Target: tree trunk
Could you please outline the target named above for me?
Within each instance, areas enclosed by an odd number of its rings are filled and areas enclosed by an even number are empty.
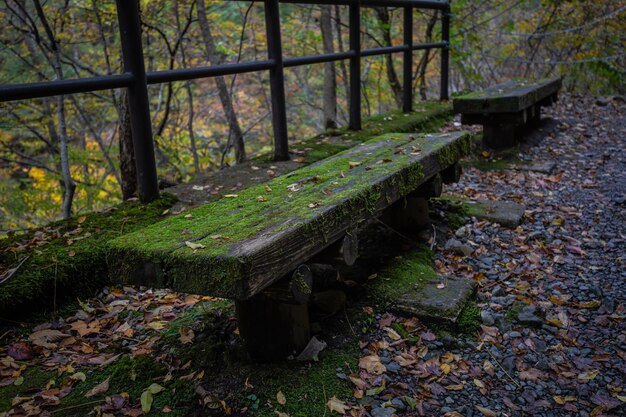
[[[337,35],[338,51],[344,51],[342,35],[341,24],[341,11],[339,6],[335,4],[335,27]],[[349,89],[350,91],[349,83],[349,78],[345,60],[339,60],[339,67],[342,75],[344,91],[346,99],[349,97]]]
[[[120,102],[120,120],[118,129],[119,149],[119,154],[121,178],[121,187],[123,199],[126,200],[137,196],[137,174],[134,155],[134,148],[133,144],[130,117],[130,108],[126,91],[124,88]]]
[[[325,63],[324,74],[323,103],[324,125],[325,129],[333,129],[337,128],[337,106],[336,79],[335,62]],[[322,5],[320,23],[323,45],[323,53],[334,53],[332,25],[331,18],[331,5]]]
[[[430,58],[430,49],[426,49],[418,65],[418,69],[417,70],[419,74],[420,96],[422,100],[427,100],[426,75],[426,71]],[[425,34],[425,42],[427,43],[432,41],[432,35],[433,31],[438,19],[438,11],[435,11],[432,17],[428,22]]]
[[[67,126],[65,116],[64,96],[56,96],[57,106],[57,113],[60,141],[60,151],[61,167],[64,190],[62,206],[62,213],[64,218],[71,218],[71,211],[76,185],[71,175],[69,156],[69,140],[67,134]],[[39,0],[35,0],[34,3],[37,14],[43,25],[50,45],[49,46],[53,53],[51,61],[55,74],[56,80],[63,80],[63,71],[61,59],[61,53],[56,39],[48,22]]]
[[[403,100],[403,93],[401,84],[399,81],[397,74],[393,65],[393,54],[386,54],[385,56],[387,77],[395,99],[397,106],[402,108]],[[385,7],[375,7],[379,22],[379,26],[384,40],[384,46],[392,46],[391,33],[391,21],[388,9]]]
[[[226,147],[234,146],[236,159],[238,163],[245,161],[246,157],[243,133],[236,116],[230,94],[224,77],[215,77],[215,80],[220,100],[230,127],[229,140]],[[216,48],[214,39],[211,32],[206,16],[206,9],[204,0],[198,0],[197,5],[198,21],[205,46],[205,54],[206,58],[212,65],[216,65],[220,64],[221,60]]]

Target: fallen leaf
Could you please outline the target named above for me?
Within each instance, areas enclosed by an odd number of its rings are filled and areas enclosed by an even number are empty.
[[[497,417],[497,413],[487,408],[481,406],[475,405],[475,408],[485,416],[488,417]]]
[[[331,412],[335,412],[339,414],[345,415],[347,410],[349,410],[350,407],[344,402],[336,398],[336,396],[333,396],[328,400],[326,404],[328,408]]]
[[[34,332],[29,336],[29,340],[35,345],[48,348],[52,348],[57,347],[55,343],[69,336],[69,335],[57,330],[47,329]]]
[[[377,375],[383,374],[387,370],[385,366],[381,361],[379,356],[375,355],[370,355],[364,357],[359,360],[359,367],[366,370],[370,373]]]
[[[156,383],[152,383],[147,389],[147,391],[149,391],[153,394],[157,394],[165,390],[166,389],[162,386]]]
[[[305,158],[303,157],[295,157],[297,158],[293,158],[292,160],[297,163],[303,163],[305,162]]]
[[[359,166],[360,165],[362,164],[359,162],[349,162],[349,168],[352,169]]]
[[[588,382],[592,380],[599,374],[599,370],[595,369],[588,371],[582,373],[577,376],[578,381],[582,383],[584,383]]]
[[[152,394],[148,389],[141,394],[140,400],[141,406],[142,411],[146,414],[150,412],[152,406],[153,400],[153,396]]]
[[[286,404],[286,398],[282,391],[278,391],[277,396],[276,394],[277,401],[279,404],[284,405]]]
[[[189,328],[189,329],[181,327],[179,330],[179,335],[180,335],[179,339],[181,343],[185,344],[189,344],[193,342],[195,335],[193,330]]]
[[[191,241],[185,241],[185,245],[190,248],[194,250],[206,248],[206,246],[202,244],[190,242]]]
[[[86,376],[85,373],[81,372],[77,372],[73,374],[70,377],[71,380],[75,380],[84,382],[86,380]]]
[[[382,329],[386,331],[389,338],[395,341],[400,340],[402,337],[393,329],[389,327],[384,327],[386,328]]]
[[[227,194],[222,197],[226,198],[237,198],[238,196],[238,194]]]
[[[94,387],[89,391],[85,394],[85,397],[91,397],[103,394],[107,392],[109,388],[109,383],[110,377],[105,380],[99,384]]]
[[[8,346],[7,351],[8,355],[14,359],[18,361],[22,361],[30,359],[34,356],[30,345],[26,342],[14,342]]]

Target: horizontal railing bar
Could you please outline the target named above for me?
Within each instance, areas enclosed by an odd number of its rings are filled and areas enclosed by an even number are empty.
[[[129,73],[114,75],[106,75],[88,78],[60,80],[42,82],[19,84],[12,84],[0,86],[0,102],[30,99],[97,91],[102,90],[128,87],[133,80],[133,75]]]
[[[365,57],[372,56],[388,54],[400,52],[403,52],[411,48],[407,45],[401,45],[397,46],[391,46],[383,47],[368,49],[363,49],[361,52],[361,56]]]
[[[331,53],[316,55],[311,55],[300,57],[293,57],[284,59],[284,67],[292,67],[313,64],[323,63],[337,61],[352,58],[356,54],[352,51],[347,51],[345,52]]]
[[[265,60],[263,61],[257,61],[242,63],[227,64],[204,67],[200,67],[185,69],[178,69],[149,72],[146,74],[148,84],[155,84],[168,82],[188,80],[246,73],[272,69],[275,64],[275,60]]]
[[[444,10],[449,8],[450,6],[448,1],[425,0],[361,0],[359,4],[362,7],[411,7],[425,9],[437,9]],[[353,2],[350,0],[279,0],[280,3],[310,4],[315,5],[348,5]]]
[[[419,50],[439,48],[443,48],[448,45],[444,42],[416,44],[411,46],[405,45],[392,46],[367,49],[361,51],[361,56],[365,57],[381,55],[402,52],[409,50]]]
[[[445,48],[449,46],[447,42],[433,42],[435,43],[414,44],[412,48],[414,50],[437,49],[435,48]]]
[[[131,74],[118,74],[87,78],[0,86],[0,102],[29,99],[110,89],[127,87],[133,79]],[[274,59],[244,63],[227,64],[205,67],[148,72],[146,75],[148,84],[154,84],[246,73],[271,69],[275,64]],[[343,52],[287,58],[284,59],[284,67],[291,67],[337,61],[354,57],[354,51]],[[366,57],[407,51],[410,46],[404,45],[361,50],[361,56]],[[446,42],[414,44],[411,49],[416,50],[436,48],[442,48],[446,46]]]

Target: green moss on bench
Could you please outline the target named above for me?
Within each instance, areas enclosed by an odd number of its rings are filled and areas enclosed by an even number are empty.
[[[137,202],[126,202],[103,212],[89,214],[50,224],[46,227],[34,230],[24,234],[0,240],[0,264],[6,268],[15,267],[24,257],[28,257],[15,274],[0,286],[0,318],[16,318],[18,314],[49,311],[66,301],[81,297],[91,296],[108,282],[108,278],[105,254],[105,242],[126,232],[130,232],[146,226],[162,219],[162,212],[172,206],[176,200],[174,196],[164,193],[161,198],[151,204],[143,205]],[[76,239],[70,245],[71,239]]]
[[[414,137],[406,134],[387,134],[325,160],[274,179],[268,183],[247,188],[235,196],[207,204],[143,230],[123,236],[111,242],[110,258],[114,275],[126,282],[136,282],[146,264],[154,266],[154,270],[143,284],[155,286],[165,286],[184,291],[202,293],[237,299],[247,292],[241,278],[249,274],[254,275],[246,261],[252,245],[279,246],[274,249],[285,251],[282,256],[288,263],[293,249],[272,243],[272,239],[284,232],[311,233],[311,239],[319,239],[320,230],[332,232],[351,216],[355,222],[362,220],[363,213],[372,213],[380,207],[389,185],[401,196],[409,193],[426,179],[421,160],[433,157],[439,167],[430,166],[431,171],[445,168],[469,151],[469,136],[462,134],[439,135]]]
[[[423,101],[415,104],[413,113],[404,113],[400,110],[395,110],[376,116],[368,118],[363,121],[363,129],[359,131],[352,131],[346,127],[329,131],[323,134],[294,144],[290,149],[297,153],[305,152],[305,163],[312,163],[321,160],[366,141],[374,137],[387,133],[405,133],[436,132],[453,116],[451,102],[429,101]]]

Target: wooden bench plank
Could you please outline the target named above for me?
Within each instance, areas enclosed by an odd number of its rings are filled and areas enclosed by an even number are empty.
[[[379,214],[389,205],[408,194],[434,175],[451,166],[469,150],[469,136],[463,132],[415,137],[405,134],[387,134],[327,159],[274,179],[267,183],[245,189],[236,196],[229,196],[165,220],[141,231],[122,236],[111,242],[108,260],[113,279],[118,282],[172,288],[177,290],[241,300],[253,296],[315,254],[342,237],[361,222]]]
[[[488,88],[484,90],[475,92],[454,98],[453,103],[453,109],[455,113],[470,114],[505,113],[512,113],[519,112],[529,107],[539,103],[558,92],[561,86],[561,79],[557,77],[540,80],[535,83],[529,83],[525,81],[511,81]]]

